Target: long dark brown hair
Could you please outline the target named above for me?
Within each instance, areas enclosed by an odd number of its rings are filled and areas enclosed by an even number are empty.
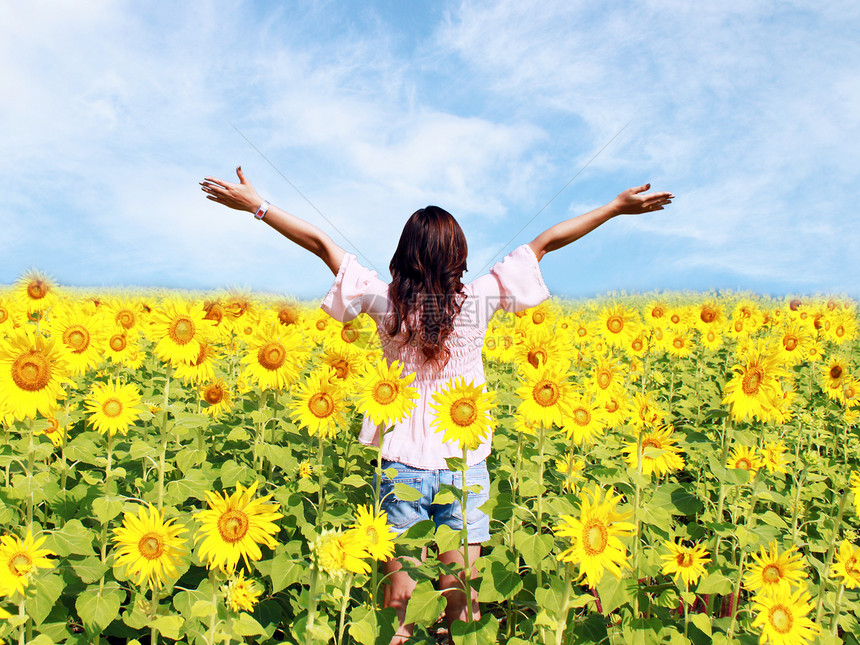
[[[385,332],[392,337],[398,334],[405,323],[404,344],[417,343],[426,361],[435,361],[441,369],[449,360],[450,352],[445,343],[453,330],[453,320],[460,311],[464,298],[462,276],[467,267],[467,243],[461,227],[449,212],[436,206],[428,206],[415,212],[406,223],[389,267],[392,278],[389,290],[390,314],[385,326]]]

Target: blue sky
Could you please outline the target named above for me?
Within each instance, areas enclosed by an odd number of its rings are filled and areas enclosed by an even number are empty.
[[[197,184],[206,174],[231,180],[238,163],[263,197],[316,224],[387,279],[387,267],[404,222],[415,209],[435,203],[455,214],[469,238],[471,278],[554,223],[598,206],[628,187],[646,182],[676,194],[675,204],[655,215],[620,217],[540,263],[550,291],[558,296],[587,297],[611,291],[732,289],[773,295],[824,292],[860,296],[860,261],[856,190],[860,175],[860,5],[854,1],[698,3],[668,0],[646,2],[504,1],[234,2],[65,2],[0,3],[0,124],[0,166],[7,181],[0,207],[0,285],[14,282],[27,268],[41,269],[63,285],[92,287],[248,288],[318,300],[333,280],[324,264],[249,216],[206,201]],[[535,218],[540,209],[575,175],[569,186]]]

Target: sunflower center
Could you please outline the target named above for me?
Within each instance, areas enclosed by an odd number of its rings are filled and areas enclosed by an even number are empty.
[[[269,342],[258,350],[258,361],[261,366],[268,370],[277,370],[283,365],[286,359],[286,352],[284,347],[278,342]]]
[[[12,574],[19,577],[26,575],[32,569],[32,561],[26,552],[18,552],[9,559],[8,564],[9,569]]]
[[[236,509],[230,509],[223,513],[218,519],[217,524],[217,528],[221,537],[225,542],[234,543],[242,539],[247,533],[249,526],[249,521],[246,514]]]
[[[642,441],[642,447],[643,451],[649,447],[660,449],[662,448],[660,443],[650,438],[647,438]]]
[[[624,322],[622,318],[618,316],[611,316],[607,321],[606,325],[608,330],[612,333],[619,333],[623,330]]]
[[[223,320],[224,312],[223,307],[219,303],[215,302],[205,307],[205,312],[204,319],[213,321],[219,323]]]
[[[107,417],[116,418],[123,412],[123,403],[114,397],[105,400],[102,404],[102,411]]]
[[[119,352],[125,349],[127,345],[126,338],[124,334],[116,334],[109,339],[109,345],[112,351]]]
[[[800,299],[791,299],[789,303],[789,307],[791,311],[797,311],[799,307],[800,307],[802,303]]]
[[[367,527],[366,534],[371,544],[375,545],[379,543],[379,539],[377,530],[373,527]]]
[[[86,350],[89,344],[90,337],[88,331],[83,327],[79,325],[75,325],[68,328],[63,335],[63,342],[75,353],[81,353]]]
[[[344,342],[349,343],[353,343],[358,340],[359,336],[359,332],[353,328],[349,327],[344,327],[341,331],[341,337]]]
[[[138,543],[138,551],[141,556],[149,560],[157,560],[164,552],[164,542],[162,536],[155,532],[151,532],[142,536]]]
[[[194,323],[190,318],[181,316],[172,322],[169,331],[169,335],[172,341],[179,345],[185,345],[193,339],[195,334],[195,328]]]
[[[468,426],[474,422],[477,417],[478,411],[474,401],[464,398],[456,401],[451,405],[450,412],[452,421],[459,426],[463,427]]]
[[[50,435],[59,430],[59,423],[57,419],[51,416],[47,421],[48,424],[45,429],[45,434]]]
[[[590,422],[591,416],[590,412],[583,408],[577,408],[574,412],[573,416],[575,423],[581,426],[586,426]]]
[[[204,399],[211,405],[215,405],[221,402],[224,397],[224,392],[222,387],[216,384],[212,384],[205,390]]]
[[[676,337],[673,341],[673,346],[677,349],[683,349],[685,345],[685,343],[684,339],[680,337]]]
[[[583,548],[588,556],[593,556],[602,554],[606,548],[608,541],[608,528],[603,522],[597,519],[593,519],[585,524],[582,534],[582,542]]]
[[[857,571],[857,559],[851,556],[845,563],[844,567],[847,573],[852,574]]]
[[[783,605],[777,604],[770,609],[769,614],[769,621],[774,630],[780,634],[786,634],[791,631],[793,624],[793,616],[790,610]]]
[[[198,367],[205,362],[209,355],[209,345],[205,342],[201,342],[200,346],[200,350],[193,364],[194,367]]]
[[[733,323],[733,328],[735,332],[739,333],[743,331],[743,325],[744,327],[742,320],[738,320]]]
[[[780,581],[781,577],[781,573],[779,567],[773,564],[769,564],[763,568],[762,573],[762,577],[765,582],[770,583],[776,583]]]
[[[845,329],[843,325],[839,325],[834,332],[834,333],[837,337],[841,337],[845,335]]]
[[[642,339],[637,337],[638,338],[634,339],[631,346],[633,350],[637,352],[642,350],[644,346]]]
[[[716,334],[713,330],[709,330],[707,334],[707,338],[708,342],[715,342],[716,340]]]
[[[659,306],[654,306],[656,307],[652,308],[651,314],[652,318],[658,319],[663,317],[664,313],[664,309],[663,308]]]
[[[314,416],[321,419],[326,418],[332,414],[334,410],[334,402],[332,396],[325,392],[317,392],[312,395],[308,403],[308,408]]]
[[[325,320],[323,319],[319,319],[315,324],[316,327],[318,331],[324,331],[326,328],[327,324]]]
[[[547,380],[542,380],[533,387],[533,396],[536,402],[543,407],[547,407],[555,404],[559,398],[560,394],[557,384]]]
[[[760,388],[763,375],[761,368],[757,367],[752,367],[744,376],[742,382],[742,389],[745,394],[752,396],[756,394]]]
[[[544,349],[540,348],[532,350],[528,352],[527,359],[529,363],[535,368],[538,368],[541,364],[545,364],[548,358],[547,353]]]
[[[491,350],[495,349],[497,344],[494,338],[491,337],[486,339],[485,344],[487,348],[487,349]]]
[[[693,565],[693,558],[692,553],[688,552],[684,552],[677,554],[676,559],[677,565],[681,567],[688,568]]]
[[[541,311],[537,311],[532,314],[532,320],[534,324],[542,324],[546,319],[546,313]]]
[[[712,323],[716,318],[717,314],[716,310],[711,307],[703,307],[700,313],[700,319],[705,323]]]
[[[288,326],[296,322],[298,318],[298,311],[294,307],[288,306],[281,307],[278,312],[278,318],[281,324],[285,326]]]
[[[586,336],[588,332],[587,328],[583,327],[578,327],[577,332],[578,336],[582,337]]]
[[[735,463],[735,469],[743,469],[750,470],[752,466],[751,461],[747,458],[739,458]]]
[[[606,403],[605,408],[609,413],[613,413],[619,411],[620,405],[618,401],[614,399],[610,399],[610,401]]]
[[[34,300],[38,300],[43,298],[47,295],[49,288],[46,282],[38,279],[34,279],[27,285],[27,293],[30,298]]]
[[[612,374],[605,370],[601,370],[597,375],[596,381],[598,385],[601,389],[606,389],[610,386],[612,379]]]
[[[510,349],[511,346],[512,348],[513,343],[513,339],[510,335],[506,335],[501,338],[501,343],[504,350]]]
[[[784,337],[782,342],[784,347],[787,351],[793,351],[798,345],[798,337],[791,335],[787,335],[789,336]]]
[[[842,369],[839,365],[835,365],[831,367],[829,373],[831,378],[836,379],[841,378],[842,374]]]
[[[397,385],[389,381],[381,381],[374,389],[372,395],[374,400],[381,405],[387,405],[393,402],[396,398],[398,391]]]
[[[42,354],[38,352],[29,352],[18,357],[12,364],[12,378],[14,382],[20,389],[31,392],[40,390],[47,386],[51,377],[51,366],[47,358]]]
[[[115,317],[115,321],[121,326],[126,329],[130,329],[134,326],[135,322],[135,316],[133,312],[127,309],[123,309],[118,312]]]
[[[677,314],[673,314],[670,318],[670,319],[672,323],[677,325],[680,321],[680,316]]]
[[[342,379],[346,378],[349,372],[349,362],[342,358],[335,360],[331,366],[335,371],[338,378]]]

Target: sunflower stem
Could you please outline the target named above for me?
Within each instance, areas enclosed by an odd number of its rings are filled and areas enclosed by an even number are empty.
[[[325,510],[325,483],[324,460],[324,453],[325,447],[323,433],[321,430],[318,434],[317,456],[318,470],[319,495],[317,511],[317,526],[322,526],[323,515]]]
[[[846,486],[844,490],[840,501],[836,518],[834,523],[833,532],[825,559],[824,565],[824,570],[821,576],[820,580],[816,610],[816,616],[815,623],[820,626],[822,625],[823,602],[828,578],[829,578],[836,544],[839,536],[839,528],[842,522],[849,495],[851,492],[850,486]]]
[[[831,633],[833,636],[837,636],[838,630],[838,621],[844,589],[844,584],[840,582],[837,592],[836,598],[834,604],[834,610],[831,622]]]
[[[569,609],[568,605],[570,596],[571,582],[571,562],[565,562],[563,590],[563,599],[561,607],[561,615],[556,627],[556,645],[562,645],[563,641],[564,632],[567,626],[567,621],[569,613]]]
[[[464,581],[465,603],[467,615],[467,623],[472,623],[473,619],[472,602],[471,567],[469,557],[469,546],[467,526],[467,518],[468,488],[467,483],[468,461],[467,462],[468,452],[464,445],[462,460],[462,477],[461,484],[462,488],[461,505],[462,526],[461,529],[461,539],[463,544],[464,566]]]
[[[217,568],[212,568],[209,572],[209,581],[212,588],[212,606],[210,616],[209,633],[207,639],[208,645],[215,645],[216,641],[216,630],[218,622],[218,572]]]
[[[314,624],[317,604],[317,599],[318,569],[316,562],[313,562],[311,569],[311,577],[308,598],[308,615],[305,627],[305,641],[306,645],[312,645],[313,641]]]
[[[28,533],[32,533],[34,507],[33,484],[34,471],[35,467],[34,460],[34,436],[33,427],[34,419],[30,418],[28,424],[28,448],[27,471],[27,488],[28,490],[26,508],[26,525]]]
[[[634,538],[632,546],[632,550],[634,573],[634,578],[636,585],[633,601],[633,614],[634,618],[638,618],[640,613],[639,600],[639,584],[640,570],[639,566],[640,536],[641,523],[640,514],[641,490],[643,446],[642,445],[642,431],[637,432],[637,463],[636,478],[634,486]]]
[[[153,622],[157,617],[158,613],[159,597],[160,596],[159,589],[154,584],[150,584],[151,593],[150,606],[150,612]],[[150,639],[151,645],[158,645],[159,633],[154,624],[150,629]]]
[[[353,580],[354,574],[350,573],[347,577],[346,583],[344,589],[343,599],[341,604],[339,626],[336,644],[341,645],[346,625],[345,619]]]
[[[168,406],[169,402],[169,395],[172,370],[172,366],[168,363],[166,367],[165,376],[165,381],[162,412],[163,414],[160,437],[160,448],[158,478],[158,495],[157,499],[159,511],[163,508],[164,486],[164,478],[166,463],[167,437],[167,429],[169,414]]]
[[[688,639],[689,617],[689,609],[688,604],[686,598],[688,597],[689,589],[689,584],[685,578],[684,583],[684,589],[685,593],[683,598],[682,596],[682,604],[684,615],[684,637]]]
[[[25,597],[22,595],[19,605],[19,618],[23,621],[20,626],[18,641],[19,645],[25,645],[31,640],[27,638],[27,628],[29,625],[29,620],[26,613],[25,604]]]
[[[378,431],[377,452],[375,470],[374,489],[374,517],[378,517],[381,511],[381,487],[382,467],[381,463],[382,459],[382,450],[385,431],[385,427],[378,427]],[[372,566],[372,587],[371,592],[372,606],[375,612],[377,608],[378,584],[378,561],[374,558]]]
[[[538,537],[542,534],[543,524],[543,488],[545,431],[543,424],[540,424],[539,437],[538,441],[539,447],[538,482],[536,509],[537,513],[536,520],[537,527],[536,534]],[[538,565],[537,576],[537,588],[543,588],[543,574],[542,567]]]

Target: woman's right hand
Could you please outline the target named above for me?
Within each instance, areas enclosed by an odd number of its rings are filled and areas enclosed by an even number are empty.
[[[208,199],[224,205],[230,208],[255,213],[264,200],[259,196],[253,186],[245,177],[239,165],[236,170],[240,183],[230,183],[211,177],[207,177],[200,184]]]
[[[643,194],[646,190],[650,189],[650,183],[645,185],[634,187],[620,193],[610,205],[617,214],[639,214],[663,210],[664,206],[670,204],[674,196],[671,192],[662,192]]]

